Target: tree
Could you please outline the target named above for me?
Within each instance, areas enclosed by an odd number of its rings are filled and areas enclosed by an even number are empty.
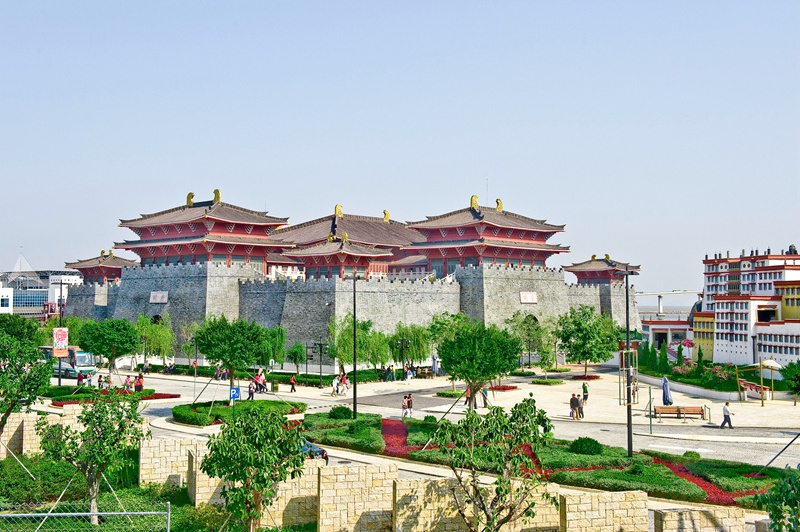
[[[410,362],[417,363],[425,361],[430,355],[430,334],[428,328],[414,324],[408,325],[401,323],[397,323],[393,334],[386,339],[391,353],[391,357],[392,361],[402,365]],[[406,341],[405,345],[401,342]]]
[[[93,402],[85,405],[78,417],[79,430],[61,423],[50,425],[42,418],[37,424],[36,429],[41,439],[42,450],[47,457],[54,460],[64,460],[75,467],[86,478],[91,512],[97,513],[97,500],[101,482],[106,472],[113,473],[124,468],[127,453],[137,448],[141,439],[149,436],[149,432],[143,426],[143,420],[138,412],[138,399],[132,396],[112,391],[106,395],[96,394]],[[98,525],[97,515],[91,517],[92,525]]]
[[[19,411],[23,405],[30,406],[43,389],[49,385],[53,371],[52,360],[42,360],[42,354],[32,341],[19,339],[0,331],[0,366],[5,366],[5,370],[0,370],[0,435],[2,435],[4,428],[11,413]]]
[[[585,375],[588,374],[588,362],[597,363],[607,360],[611,351],[615,350],[617,346],[617,328],[610,316],[603,314],[598,314],[592,306],[582,305],[577,308],[570,308],[568,312],[558,317],[558,336],[562,346],[566,349],[568,361],[579,362],[583,361],[585,365]]]
[[[136,328],[139,335],[142,348],[145,357],[152,356],[157,356],[161,358],[164,366],[167,365],[167,356],[171,356],[174,351],[176,337],[172,328],[170,315],[166,313],[162,315],[150,317],[144,314],[140,315],[136,324]]]
[[[537,488],[544,483],[532,458],[545,441],[546,435],[552,431],[552,424],[544,411],[536,408],[532,396],[513,406],[509,416],[501,407],[491,407],[488,414],[484,417],[471,410],[457,424],[443,423],[434,435],[434,442],[445,456],[459,486],[467,495],[464,499],[456,489],[451,490],[458,511],[470,532],[493,532],[501,530],[504,525],[521,519],[534,517]],[[491,485],[484,484],[480,477],[485,473],[477,466],[488,461],[497,476]],[[470,510],[474,510],[474,519],[470,517]],[[551,502],[555,502],[553,498],[546,497]]]
[[[300,369],[300,365],[306,362],[306,350],[305,346],[301,343],[297,342],[291,346],[286,355],[287,360],[296,366],[296,373],[299,377]]]
[[[31,342],[37,345],[52,344],[52,333],[48,342],[39,335],[39,322],[33,318],[28,318],[15,314],[0,314],[0,331],[18,340],[23,340]]]
[[[74,345],[81,346],[80,335],[83,326],[89,323],[94,323],[94,320],[81,318],[77,316],[65,316],[62,320],[62,326],[69,329],[69,344]],[[54,328],[59,327],[59,316],[51,316],[47,321],[45,325],[41,330],[41,335],[44,340],[37,345],[51,345],[53,336],[52,332]]]
[[[528,352],[529,363],[533,352],[538,351],[541,344],[541,327],[536,317],[531,313],[524,313],[518,310],[509,318],[504,321],[509,330],[520,342],[524,350]]]
[[[787,384],[788,392],[794,395],[794,405],[797,406],[797,397],[800,393],[800,363],[794,361],[785,365],[780,371],[781,374]]]
[[[193,358],[195,353],[195,345],[194,341],[196,333],[200,326],[197,322],[192,322],[187,324],[183,324],[179,326],[179,334],[182,342],[180,348],[182,353],[189,359]]]
[[[800,493],[800,471],[794,468],[786,467],[782,478],[766,493],[754,495],[755,501],[759,509],[766,509],[769,514],[771,522],[770,529],[774,532],[788,532],[800,530],[800,506],[798,506],[798,493]]]
[[[667,351],[667,346],[666,342],[661,343],[660,351],[658,357],[658,371],[664,374],[669,374],[670,370],[670,366]]]
[[[462,379],[466,382],[470,395],[471,408],[475,408],[477,395],[486,383],[517,368],[520,349],[519,340],[506,331],[493,325],[487,328],[481,321],[458,327],[452,338],[446,338],[439,344],[439,355],[443,365],[454,378]]]
[[[297,425],[290,425],[284,416],[274,411],[253,409],[237,417],[234,421],[223,426],[219,434],[210,436],[208,444],[209,452],[201,462],[201,470],[211,476],[221,478],[227,482],[222,492],[227,504],[227,509],[247,524],[247,529],[252,532],[260,529],[260,521],[263,510],[275,498],[277,485],[289,477],[294,478],[301,475],[305,457],[299,452],[304,440]]]
[[[265,329],[265,343],[266,349],[261,359],[263,365],[268,367],[270,359],[279,364],[283,364],[285,356],[286,331],[279,325],[269,329]]]
[[[696,375],[700,376],[704,373],[705,369],[705,364],[704,355],[702,349],[702,347],[698,347],[697,361],[697,365],[695,369]]]
[[[331,339],[330,348],[329,355],[338,359],[340,368],[340,373],[345,373],[345,364],[353,364],[353,315],[349,313],[338,321],[334,315],[328,323],[329,336]],[[368,320],[364,321],[357,320],[356,327],[356,346],[358,359],[366,362],[367,342],[367,337],[372,329],[372,322]]]
[[[435,315],[432,319],[428,327],[428,331],[430,336],[430,341],[437,347],[444,339],[452,339],[459,328],[470,323],[470,321],[463,313],[451,314],[446,312],[439,315]]]
[[[380,365],[385,365],[389,359],[389,337],[385,334],[376,330],[370,330],[365,336],[365,340],[364,345],[365,349],[366,361],[376,368]]]
[[[678,345],[678,347],[676,357],[676,365],[680,366],[684,366],[683,347],[682,343]]]
[[[134,326],[125,319],[107,319],[99,322],[87,323],[81,331],[81,347],[85,350],[104,357],[108,359],[109,377],[115,368],[115,362],[117,357],[126,355],[135,352],[139,347],[139,336]]]
[[[249,322],[241,318],[229,322],[224,315],[217,317],[210,317],[205,320],[196,333],[195,338],[198,348],[211,363],[219,363],[229,370],[230,387],[234,387],[235,371],[247,369],[258,361],[267,349],[265,329],[253,321]]]

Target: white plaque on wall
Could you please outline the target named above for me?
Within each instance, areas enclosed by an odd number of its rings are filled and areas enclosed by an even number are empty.
[[[168,291],[151,291],[150,298],[150,303],[168,303]]]
[[[520,292],[520,303],[525,304],[534,304],[538,303],[537,292]]]

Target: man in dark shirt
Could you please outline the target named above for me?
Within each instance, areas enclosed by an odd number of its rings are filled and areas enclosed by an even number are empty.
[[[578,413],[579,403],[577,396],[573,392],[570,402],[571,416],[573,420],[578,420],[579,411]]]

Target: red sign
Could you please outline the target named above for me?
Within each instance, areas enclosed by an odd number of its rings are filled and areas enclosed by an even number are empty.
[[[68,354],[68,328],[53,328],[53,357],[66,357]]]

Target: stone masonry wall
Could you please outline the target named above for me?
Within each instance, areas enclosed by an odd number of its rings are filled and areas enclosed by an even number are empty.
[[[561,532],[648,532],[649,524],[647,504],[647,493],[640,491],[629,491],[625,492],[573,493],[559,495],[560,527]]]
[[[319,469],[319,501],[318,532],[344,532],[387,531],[391,530],[394,493],[394,481],[399,479],[396,464],[382,465],[324,467]]]
[[[205,473],[200,469],[200,465],[204,456],[208,453],[208,448],[203,445],[199,445],[194,449],[188,449],[187,474],[187,488],[189,500],[196,505],[205,503],[214,504],[224,504],[224,500],[222,496],[222,489],[224,482],[218,478],[211,477]]]
[[[150,483],[166,483],[181,486],[186,478],[189,467],[189,451],[206,444],[195,439],[151,439],[140,441],[139,464],[139,485]]]
[[[272,527],[287,527],[314,522],[318,519],[319,507],[319,489],[318,485],[320,468],[325,466],[321,460],[306,460],[302,475],[294,479],[289,479],[278,486],[276,496],[271,505],[265,509],[262,519],[262,525]]]
[[[468,530],[457,510],[451,490],[455,488],[463,502],[464,492],[458,488],[455,479],[444,479],[440,480],[395,480],[393,522],[392,532],[412,532],[423,530],[434,532],[459,532]],[[540,497],[535,506],[536,516],[526,522],[521,519],[505,526],[504,530],[511,532],[554,532],[559,530],[560,515],[557,507]],[[550,485],[546,488],[555,496],[557,489],[557,485]]]
[[[570,307],[577,307],[581,305],[591,306],[599,312],[609,313],[617,324],[624,326],[625,322],[625,288],[623,283],[615,283],[611,285],[566,285],[567,299]],[[641,322],[635,297],[635,291],[633,286],[629,286],[629,299],[630,321],[631,330],[641,330]]]
[[[729,532],[745,532],[745,512],[742,508],[728,507],[714,507],[706,509],[682,509],[654,510],[654,532],[716,532],[722,530]]]

